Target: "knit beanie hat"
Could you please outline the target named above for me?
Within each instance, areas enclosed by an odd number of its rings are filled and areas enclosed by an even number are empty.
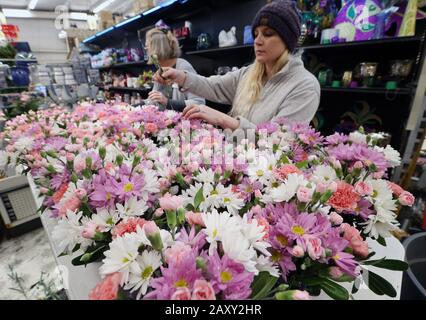
[[[300,17],[294,1],[288,0],[282,0],[270,3],[261,8],[255,17],[252,26],[253,37],[256,28],[261,25],[267,26],[273,29],[277,32],[288,48],[290,52],[293,52],[300,36],[301,28]]]

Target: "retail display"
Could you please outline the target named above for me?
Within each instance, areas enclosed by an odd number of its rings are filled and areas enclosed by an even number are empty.
[[[63,253],[81,252],[73,261],[77,266],[104,258],[99,272],[107,278],[91,293],[91,298],[106,298],[102,288],[113,278],[119,278],[127,298],[171,299],[183,295],[195,296],[199,286],[203,286],[211,299],[265,298],[274,287],[276,299],[308,298],[309,294],[317,295],[322,289],[334,299],[348,299],[349,293],[335,281],[353,281],[370,262],[369,249],[361,234],[383,242],[395,228],[397,205],[412,205],[414,197],[383,177],[387,169],[399,165],[399,154],[390,147],[378,148],[374,139],[359,132],[346,136],[337,134],[324,138],[308,126],[288,123],[284,120],[258,126],[260,138],[256,145],[247,142],[224,150],[226,156],[211,149],[225,141],[225,136],[211,126],[197,122],[182,123],[180,114],[173,111],[160,112],[154,107],[134,108],[124,105],[99,105],[81,104],[71,113],[52,114],[44,111],[19,117],[7,124],[4,135],[8,142],[7,152],[15,152],[29,167],[37,185],[45,196],[46,213],[59,219],[52,236],[60,240]],[[174,137],[180,136],[181,130],[190,130],[191,141],[183,141],[191,158],[182,163]],[[34,132],[40,121],[53,124],[52,116],[58,125],[57,136],[46,136],[42,131]],[[375,293],[395,296],[395,291],[386,285],[370,286]],[[378,266],[405,269],[403,262],[389,262]],[[216,286],[225,275],[231,281],[229,286]],[[218,255],[218,241],[222,243],[223,257]],[[178,289],[177,281],[185,282],[185,290]],[[146,248],[141,255],[137,250],[142,244]],[[375,277],[376,283],[386,283],[384,279]],[[78,137],[81,130],[86,132],[85,138]],[[22,127],[20,118],[31,126]],[[166,156],[162,149],[173,151]],[[269,290],[252,290],[268,286]],[[221,275],[212,271],[219,267]],[[305,292],[299,291],[301,282]],[[34,159],[29,154],[39,154]],[[110,134],[115,142],[109,142]]]
[[[219,34],[218,39],[219,47],[226,47],[233,46],[237,45],[236,32],[237,32],[236,27],[232,27],[228,32],[224,30],[222,30]]]

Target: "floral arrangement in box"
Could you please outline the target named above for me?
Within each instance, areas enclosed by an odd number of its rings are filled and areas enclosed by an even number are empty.
[[[56,218],[58,222],[53,234],[64,254],[73,255],[74,265],[85,265],[94,261],[103,261],[99,271],[103,279],[90,294],[91,299],[274,299],[308,299],[323,291],[334,299],[348,299],[351,295],[339,282],[353,283],[352,293],[356,292],[361,279],[367,279],[370,288],[375,294],[396,296],[396,291],[382,276],[366,270],[368,265],[402,271],[408,266],[403,261],[376,259],[366,240],[373,239],[384,245],[397,227],[396,212],[399,206],[411,206],[415,200],[411,194],[386,179],[387,170],[400,164],[399,153],[390,147],[378,147],[374,139],[360,132],[323,137],[307,125],[288,122],[284,119],[258,126],[251,138],[243,139],[235,146],[230,140],[230,135],[200,121],[183,121],[180,114],[173,111],[161,111],[151,106],[133,108],[127,105],[84,104],[75,107],[74,111],[44,110],[20,116],[8,122],[2,137],[7,144],[6,151],[0,154],[0,160],[11,165],[23,164],[31,174],[44,197],[42,212]]]

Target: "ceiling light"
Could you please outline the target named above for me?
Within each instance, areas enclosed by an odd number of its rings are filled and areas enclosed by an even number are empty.
[[[38,0],[31,0],[28,5],[28,10],[34,10],[38,2]]]
[[[95,13],[99,13],[97,12],[101,11],[110,5],[114,2],[116,1],[114,0],[108,0],[103,2],[93,9],[94,14]]]

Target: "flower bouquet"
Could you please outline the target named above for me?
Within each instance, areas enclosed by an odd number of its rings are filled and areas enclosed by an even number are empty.
[[[399,153],[389,146],[382,149],[372,137],[358,131],[349,135],[335,134],[325,138],[307,125],[291,123],[283,119],[258,126],[250,138],[240,140],[236,146],[231,140],[232,136],[200,121],[183,121],[180,114],[173,111],[161,111],[151,106],[133,108],[127,105],[87,104],[77,105],[72,113],[58,109],[44,110],[20,116],[8,122],[2,136],[8,145],[3,156],[11,165],[22,164],[33,177],[44,198],[42,212],[56,218],[58,222],[53,234],[64,254],[73,255],[73,263],[78,266],[102,260],[99,271],[103,279],[90,294],[90,299],[279,299],[306,299],[324,292],[334,299],[350,299],[350,293],[340,283],[353,283],[352,293],[356,293],[363,278],[375,294],[397,296],[396,291],[383,277],[367,270],[367,266],[405,271],[407,265],[403,261],[376,259],[366,240],[370,237],[383,245],[397,227],[396,214],[399,206],[411,206],[414,200],[411,194],[386,179],[387,171],[400,164]]]

